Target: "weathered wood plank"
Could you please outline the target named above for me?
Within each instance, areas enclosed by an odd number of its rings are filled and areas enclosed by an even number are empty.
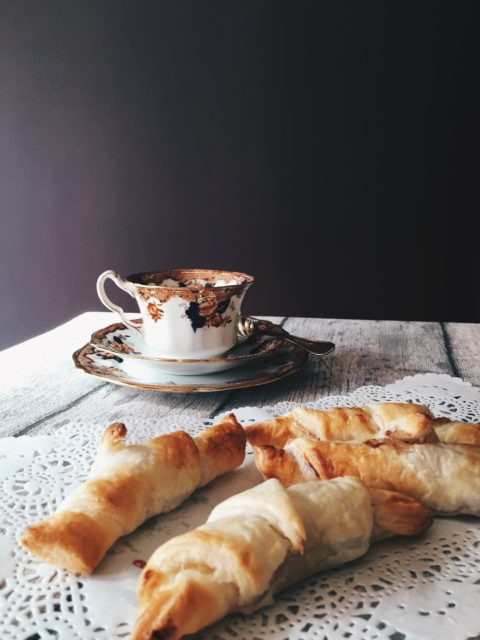
[[[75,403],[74,405],[44,419],[22,432],[32,435],[51,433],[61,426],[78,419],[84,422],[99,423],[107,425],[114,422],[123,422],[128,426],[136,420],[143,420],[153,423],[171,414],[176,416],[179,430],[182,426],[182,422],[192,419],[198,420],[199,424],[217,413],[217,409],[225,399],[222,393],[167,394],[146,390],[139,390],[111,384],[104,384],[93,393]]]
[[[442,325],[444,329],[447,349],[451,359],[453,371],[452,375],[456,375],[475,385],[480,385],[480,324],[452,323],[446,323]]]
[[[103,383],[90,377],[80,375],[73,365],[71,355],[78,347],[87,342],[94,329],[106,325],[113,315],[108,313],[87,313],[79,316],[53,330],[0,352],[0,436],[11,436],[39,421],[75,403],[101,387]]]
[[[296,375],[274,384],[254,389],[236,392],[225,408],[243,405],[264,405],[286,400],[301,402],[310,401],[321,395],[346,393],[360,386],[372,384],[385,385],[405,376],[428,372],[437,373],[453,373],[445,347],[441,327],[438,323],[291,318],[286,321],[285,328],[293,334],[336,342],[337,348],[333,354],[322,359],[311,358],[305,368]]]
[[[427,372],[436,373],[451,373],[451,368],[444,344],[442,331],[439,323],[389,321],[292,319],[284,326],[293,333],[306,333],[309,337],[331,340],[337,344],[337,348],[331,358],[325,358],[324,362],[312,362],[310,366],[313,374],[324,372],[326,378],[321,393],[344,393],[364,385],[386,385],[404,376]]]

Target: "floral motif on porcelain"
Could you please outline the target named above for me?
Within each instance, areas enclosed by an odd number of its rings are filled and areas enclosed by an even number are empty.
[[[221,298],[214,296],[210,296],[205,298],[201,298],[197,301],[192,301],[186,309],[185,314],[189,319],[194,332],[203,327],[223,327],[232,322],[231,315],[223,315],[231,305],[231,298]]]
[[[155,323],[162,318],[164,313],[162,308],[159,302],[151,298],[150,297],[150,302],[147,303],[147,310],[150,316]]]

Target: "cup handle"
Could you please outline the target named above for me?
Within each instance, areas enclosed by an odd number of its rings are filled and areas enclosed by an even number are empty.
[[[124,324],[129,327],[141,333],[140,327],[127,318],[122,308],[111,301],[106,294],[105,289],[105,284],[106,280],[110,279],[121,289],[134,298],[134,294],[131,285],[119,274],[112,270],[107,270],[98,277],[97,284],[97,294],[104,306],[110,310],[118,314]]]

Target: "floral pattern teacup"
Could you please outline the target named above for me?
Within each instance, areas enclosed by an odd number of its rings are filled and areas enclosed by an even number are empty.
[[[109,309],[117,313],[125,325],[141,333],[147,352],[168,357],[183,359],[203,359],[218,356],[233,347],[237,340],[237,328],[244,296],[254,277],[239,272],[199,269],[178,269],[166,271],[138,273],[125,278],[110,269],[99,276],[97,283],[97,292],[102,303]],[[112,302],[105,293],[105,281],[110,278],[114,283],[137,301],[142,319],[141,325],[134,323],[125,316],[123,309]]]

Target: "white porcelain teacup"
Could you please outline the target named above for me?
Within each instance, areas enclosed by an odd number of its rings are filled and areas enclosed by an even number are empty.
[[[237,328],[244,296],[254,277],[238,272],[203,269],[176,269],[166,271],[138,273],[125,278],[111,270],[103,272],[97,280],[97,292],[102,303],[109,309],[117,313],[124,324],[140,333],[148,351],[153,354],[182,359],[204,359],[220,355],[233,347],[237,340]],[[122,308],[110,301],[105,292],[105,281],[110,278],[114,283],[137,301],[142,319],[140,327],[127,318]]]

